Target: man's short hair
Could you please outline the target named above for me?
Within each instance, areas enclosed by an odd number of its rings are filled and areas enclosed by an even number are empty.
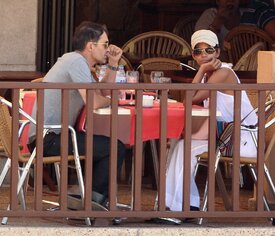
[[[83,51],[87,43],[91,41],[96,42],[98,41],[100,37],[104,32],[108,35],[108,32],[106,26],[88,21],[83,21],[76,29],[73,38],[73,50],[76,50]]]

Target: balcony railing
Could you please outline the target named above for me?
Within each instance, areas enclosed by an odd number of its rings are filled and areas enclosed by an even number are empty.
[[[266,95],[266,91],[275,91],[275,84],[238,84],[234,85],[214,84],[102,84],[42,83],[27,83],[0,82],[1,88],[6,89],[12,89],[12,100],[13,106],[11,110],[12,120],[12,160],[10,190],[10,210],[0,209],[0,216],[21,217],[81,217],[112,218],[116,217],[139,218],[162,217],[174,217],[211,218],[216,217],[223,218],[274,217],[275,210],[265,211],[263,202],[264,186],[264,169],[265,133],[264,126],[265,122],[264,107]],[[87,135],[87,143],[91,143],[93,131],[93,107],[92,100],[95,89],[110,89],[112,93],[111,110],[111,146],[109,175],[110,180],[109,189],[109,211],[97,211],[91,210],[91,201],[85,200],[84,210],[72,211],[67,208],[67,188],[68,178],[67,173],[68,164],[66,160],[67,151],[62,149],[61,181],[60,202],[60,210],[55,212],[43,210],[42,203],[43,196],[42,187],[42,155],[43,146],[42,142],[43,120],[44,89],[62,89],[62,123],[63,127],[68,127],[68,109],[69,105],[68,96],[69,90],[76,89],[87,89],[87,125],[86,129]],[[236,129],[240,129],[240,123],[239,110],[241,102],[241,90],[252,90],[258,92],[259,121],[258,144],[258,181],[256,185],[256,209],[247,211],[240,210],[239,201],[239,157],[238,152],[234,155],[232,186],[232,210],[215,211],[215,178],[214,167],[216,147],[216,94],[217,90],[234,90],[235,102],[234,113]],[[191,113],[192,107],[192,96],[195,90],[210,90],[209,122],[210,126],[209,139],[208,188],[208,211],[189,211],[190,201],[190,173],[189,168],[184,168],[184,185],[183,210],[178,212],[167,211],[165,204],[165,192],[166,152],[167,144],[166,123],[168,90],[179,90],[185,92],[185,109],[184,128],[185,149],[184,167],[190,166],[191,135],[192,119]],[[22,210],[19,206],[17,193],[18,171],[18,132],[19,122],[18,103],[20,95],[20,89],[31,90],[37,90],[38,107],[37,118],[37,155],[35,169],[35,185],[34,204],[31,209]],[[145,89],[154,90],[158,89],[160,93],[160,105],[161,109],[160,122],[159,168],[158,185],[158,203],[156,209],[143,211],[141,205],[142,186],[141,182],[142,174],[142,123],[142,94]],[[117,173],[116,168],[117,152],[118,98],[120,89],[136,89],[135,131],[133,185],[133,203],[132,210],[126,211],[119,210],[116,205],[117,189]],[[85,178],[85,199],[91,199],[91,179]],[[62,128],[62,140],[68,140],[68,132]],[[85,168],[85,176],[91,176],[91,169]],[[234,144],[240,143],[240,137],[235,136]],[[86,146],[87,153],[92,153],[91,147]],[[92,162],[91,156],[87,157],[88,163]]]

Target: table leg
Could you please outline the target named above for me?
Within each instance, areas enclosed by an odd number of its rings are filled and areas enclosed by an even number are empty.
[[[156,146],[156,140],[150,140],[151,152],[152,152],[153,164],[155,176],[155,179],[157,188],[158,190],[159,184],[158,180],[159,178],[159,163],[158,154]]]
[[[152,155],[153,161],[153,165],[155,176],[155,177],[157,188],[158,190],[158,185],[159,185],[158,181],[159,177],[159,165],[158,154],[156,144],[156,140],[150,140],[150,143]],[[132,192],[133,194],[134,180],[134,176],[133,172],[134,168],[134,158],[132,155],[132,182]],[[133,195],[132,193],[131,206],[133,209],[134,198],[133,200]],[[134,149],[133,152],[134,154]]]

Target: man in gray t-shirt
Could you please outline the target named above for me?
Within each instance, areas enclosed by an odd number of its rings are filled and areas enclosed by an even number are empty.
[[[91,68],[97,64],[106,63],[108,60],[107,71],[101,82],[114,82],[119,60],[122,54],[122,50],[114,45],[109,45],[107,30],[104,26],[90,22],[83,22],[76,30],[73,40],[73,46],[75,51],[65,54],[57,60],[55,64],[49,71],[43,79],[43,82],[56,83],[62,82],[69,83],[91,83],[96,82],[91,73]],[[108,196],[108,177],[109,167],[110,145],[110,138],[104,136],[94,135],[93,140],[93,191],[100,194],[106,199]],[[61,124],[61,91],[57,89],[47,89],[45,92],[44,115],[44,124],[57,125]],[[83,88],[76,90],[70,90],[69,101],[69,124],[73,127],[83,106],[86,102],[86,92]],[[47,134],[44,139],[44,156],[51,156],[60,155],[60,131],[56,131]],[[109,95],[109,91],[96,91],[93,102],[95,109],[110,105],[110,98],[105,95]],[[77,132],[77,139],[79,152],[80,156],[85,154],[85,132]],[[29,132],[29,147],[32,151],[36,144],[36,127],[31,124]],[[121,168],[125,153],[125,149],[124,144],[118,141],[118,172]],[[35,102],[32,114],[34,118],[36,117],[37,107]],[[69,144],[69,153],[72,154],[72,144],[70,139]]]

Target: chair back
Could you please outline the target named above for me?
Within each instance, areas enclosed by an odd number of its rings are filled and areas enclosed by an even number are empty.
[[[126,71],[130,71],[134,70],[133,66],[132,65],[128,59],[123,55],[122,55],[120,59],[118,64],[121,65],[123,65]]]
[[[180,18],[176,24],[173,29],[173,33],[179,36],[189,43],[190,45],[191,43],[191,37],[195,30],[195,25],[199,17],[199,15],[188,15],[190,16],[185,16]]]
[[[144,70],[182,70],[181,63],[179,60],[174,59],[170,58],[159,57],[155,57],[153,58],[147,58],[142,60],[140,68]]]
[[[271,96],[267,96],[267,100],[265,104],[265,143],[268,144],[271,140],[274,133],[275,127],[274,125],[275,121],[275,98],[274,98]],[[258,108],[256,108],[255,111],[258,112]]]
[[[269,143],[265,152],[265,160],[267,163],[272,156],[274,159],[275,155],[275,134],[273,134],[271,139]]]
[[[182,56],[186,56],[191,55],[192,51],[190,45],[183,39],[177,35],[166,31],[150,31],[148,32],[142,33],[134,37],[124,44],[122,47],[123,52],[127,53],[140,54],[138,55],[144,54],[148,54],[165,57],[178,55]]]
[[[8,157],[11,157],[12,155],[12,134],[11,136],[12,130],[12,122],[11,117],[9,111],[9,109],[6,104],[0,103],[0,139],[4,149]],[[19,160],[21,156],[19,148],[18,146],[18,150]]]
[[[224,41],[224,49],[227,51],[228,55],[229,62],[233,63],[233,65],[237,63],[239,59],[243,56],[248,49],[252,47],[255,43],[259,42],[263,42],[265,45],[266,50],[271,50],[272,48],[272,44],[274,44],[274,42],[268,34],[264,31],[255,26],[241,25],[234,28],[225,36]]]
[[[150,79],[146,75],[144,72],[147,70],[152,70],[150,71],[156,70],[156,71],[175,70],[182,70],[181,63],[179,60],[172,59],[170,58],[159,57],[156,57],[152,58],[143,59],[138,69],[140,71],[141,77],[142,78],[144,82],[150,83]]]
[[[239,71],[256,71],[257,69],[257,58],[258,51],[266,50],[266,44],[263,42],[257,42],[257,43],[253,45],[250,49],[247,50],[244,54],[233,67],[234,70]]]

